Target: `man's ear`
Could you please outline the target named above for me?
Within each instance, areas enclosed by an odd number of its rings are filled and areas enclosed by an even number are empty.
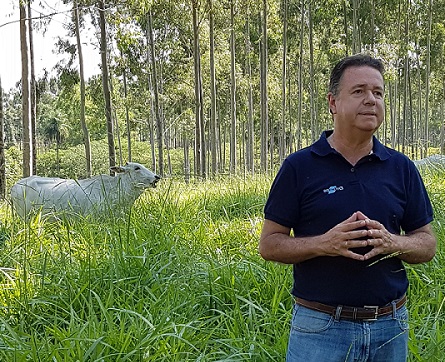
[[[336,112],[336,108],[335,97],[330,91],[327,96],[328,100],[329,111],[331,114],[335,114]]]

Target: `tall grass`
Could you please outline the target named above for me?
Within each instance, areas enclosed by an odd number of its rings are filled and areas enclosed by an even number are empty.
[[[0,228],[0,361],[266,361],[283,361],[287,343],[292,300],[290,293],[292,276],[290,267],[264,261],[258,256],[257,248],[263,209],[271,179],[259,178],[245,180],[232,178],[191,184],[166,179],[154,190],[147,191],[137,202],[128,217],[112,220],[85,219],[52,223],[36,218],[27,223],[10,217],[6,204],[3,209],[3,223]],[[444,251],[440,248],[437,257],[429,264],[408,267],[411,281],[410,293],[411,327],[410,352],[412,361],[440,361],[444,347]],[[438,210],[435,225],[439,240],[444,240],[441,225],[445,219],[440,207],[444,194],[436,179],[429,184]]]
[[[407,266],[410,280],[409,299],[409,307],[411,320],[410,327],[410,341],[409,348],[411,361],[444,361],[445,341],[445,251],[444,247],[445,233],[445,211],[444,207],[445,201],[445,170],[443,166],[432,165],[436,167],[423,168],[422,171],[425,183],[431,198],[435,214],[434,227],[438,243],[437,254],[431,262],[424,264]]]

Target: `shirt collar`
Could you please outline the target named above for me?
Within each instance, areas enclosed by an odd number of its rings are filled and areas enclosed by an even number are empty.
[[[328,156],[326,155],[336,152],[330,145],[326,139],[333,133],[333,130],[327,130],[323,132],[318,140],[310,146],[312,152],[320,156]],[[376,157],[382,161],[383,161],[389,158],[390,154],[384,145],[373,135],[373,153],[369,156]]]

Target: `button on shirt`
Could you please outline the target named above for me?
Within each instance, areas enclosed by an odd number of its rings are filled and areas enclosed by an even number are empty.
[[[291,228],[296,237],[319,235],[323,234],[358,210],[383,224],[389,232],[397,234],[412,231],[431,222],[433,218],[433,210],[421,177],[413,163],[403,154],[384,146],[374,137],[373,142],[373,152],[359,161],[354,167],[329,145],[327,138],[333,131],[325,131],[313,145],[292,154],[285,160],[272,185],[265,209],[265,218]],[[384,256],[380,255],[364,262],[344,257],[318,257],[293,265],[294,283],[292,293],[298,297],[331,305],[345,305],[354,306],[375,305],[382,306],[402,296],[407,290],[408,282],[402,261],[396,257],[378,260]],[[356,252],[364,254],[372,247],[358,248]]]

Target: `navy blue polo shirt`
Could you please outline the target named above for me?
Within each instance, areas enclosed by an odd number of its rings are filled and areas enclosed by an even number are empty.
[[[314,144],[292,154],[285,160],[272,185],[265,209],[265,218],[292,229],[295,236],[311,236],[323,234],[358,210],[383,224],[389,232],[396,234],[413,231],[433,221],[433,210],[424,185],[418,171],[414,165],[405,155],[383,145],[374,137],[373,152],[353,166],[328,144],[327,138],[333,131],[326,131]],[[402,261],[396,257],[387,258],[374,263],[382,254],[364,262],[344,257],[318,257],[293,265],[294,282],[292,294],[301,298],[331,305],[341,305],[356,306],[373,305],[382,306],[401,297],[407,291],[408,281]],[[364,254],[372,247],[361,248],[356,251]]]

